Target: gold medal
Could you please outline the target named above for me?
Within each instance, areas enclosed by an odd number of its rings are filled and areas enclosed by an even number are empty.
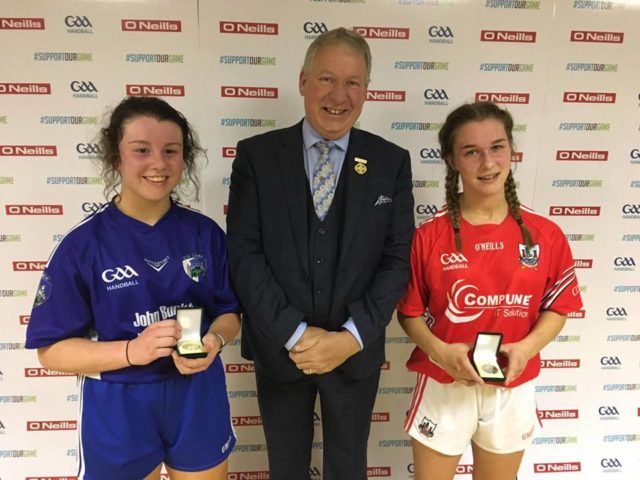
[[[484,364],[481,368],[482,371],[488,374],[494,374],[498,373],[498,368],[494,365],[488,364]]]
[[[197,352],[202,351],[202,346],[201,342],[194,341],[188,340],[184,340],[186,341],[182,341],[178,342],[178,349],[185,352]]]
[[[359,157],[355,157],[354,160],[356,163],[354,166],[354,170],[359,174],[361,175],[367,172],[367,168],[366,166],[367,160],[363,159]]]

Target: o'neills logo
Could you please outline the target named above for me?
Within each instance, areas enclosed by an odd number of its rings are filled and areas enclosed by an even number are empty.
[[[278,35],[278,23],[267,23],[245,22],[220,21],[220,33],[247,34],[270,35]]]
[[[6,17],[4,18],[0,18],[0,29],[21,30],[45,30],[45,18],[36,18],[14,17]]]
[[[556,150],[556,160],[561,161],[608,161],[608,151],[580,150]]]
[[[540,359],[540,368],[580,368],[580,359]]]
[[[268,471],[244,471],[242,472],[228,472],[227,476],[227,480],[269,480],[270,476]]]
[[[278,88],[272,87],[261,87],[239,86],[221,86],[221,97],[246,98],[253,98],[274,99],[278,99]]]
[[[456,468],[455,474],[459,475],[464,474],[472,474],[473,472],[473,465],[469,464],[459,464]]]
[[[623,43],[624,37],[624,32],[611,32],[589,31],[577,31],[573,30],[570,35],[570,41],[575,42],[584,42],[607,43]]]
[[[19,324],[22,325],[28,325],[28,324],[30,320],[30,315],[20,315],[19,318]]]
[[[476,92],[475,96],[475,100],[478,101],[506,104],[528,104],[530,100],[530,93],[518,93],[496,92]]]
[[[391,475],[391,467],[387,466],[382,466],[380,467],[367,467],[367,476],[368,478],[377,477],[390,477]]]
[[[235,158],[236,156],[236,147],[222,147],[222,157],[225,158]]]
[[[122,31],[131,31],[154,32],[181,32],[181,21],[177,20],[160,20],[138,19],[121,19],[121,25]]]
[[[75,373],[70,373],[51,370],[40,367],[33,367],[29,368],[24,368],[24,376],[27,378],[31,378],[38,377],[36,378],[47,377],[60,377],[75,376]]]
[[[255,365],[252,363],[229,363],[225,365],[225,369],[226,373],[251,373],[255,372]]]
[[[233,416],[232,419],[232,426],[255,426],[262,425],[262,420],[260,416]]]
[[[410,32],[410,28],[382,27],[354,26],[353,30],[365,38],[376,39],[399,39],[404,40],[409,39]]]
[[[581,462],[567,462],[565,463],[534,463],[534,472],[539,473],[569,472],[574,472],[581,471]]]
[[[567,318],[578,319],[584,319],[586,315],[586,311],[584,310],[579,310],[577,311],[568,313],[567,316]]]
[[[551,206],[549,210],[549,215],[556,216],[600,216],[601,207],[597,206]]]
[[[563,103],[615,103],[616,99],[616,93],[602,92],[571,92],[567,91],[569,92],[564,92],[563,99]]]
[[[51,83],[0,83],[0,94],[32,95],[51,95]]]
[[[371,422],[389,422],[390,420],[390,416],[389,412],[372,412],[371,418]]]
[[[585,268],[589,269],[592,268],[593,264],[593,260],[591,259],[574,259],[574,267],[577,268]]]
[[[43,431],[66,430],[77,430],[77,421],[70,421],[63,420],[59,421],[27,421],[27,431]]]
[[[13,205],[5,205],[5,211],[6,215],[63,215],[63,205],[44,205],[40,204],[26,205],[19,205],[15,204]]]
[[[17,272],[22,271],[44,271],[47,261],[12,261],[13,271]]]
[[[133,84],[126,84],[126,95],[131,96],[185,96],[185,87],[182,85],[155,85]]]
[[[496,30],[481,30],[480,40],[483,41],[498,42],[502,42],[535,43],[537,32],[529,31],[518,31]]]
[[[35,156],[39,157],[46,156],[57,156],[57,147],[54,145],[0,145],[0,156]]]
[[[406,91],[376,90],[368,90],[366,93],[366,100],[369,101],[399,102],[405,102]]]
[[[538,415],[539,419],[543,420],[562,419],[576,419],[579,417],[579,413],[577,409],[573,410],[538,410]]]

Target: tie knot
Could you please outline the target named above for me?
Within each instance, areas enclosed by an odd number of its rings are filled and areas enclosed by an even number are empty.
[[[331,148],[332,148],[333,144],[332,142],[322,141],[317,141],[314,146],[318,149],[321,155],[322,156],[323,156],[327,155]]]

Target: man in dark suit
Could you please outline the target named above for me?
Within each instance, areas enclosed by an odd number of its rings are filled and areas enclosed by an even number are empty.
[[[230,272],[245,311],[242,335],[242,355],[255,361],[258,401],[267,443],[271,480],[308,480],[314,429],[314,404],[320,395],[323,436],[323,480],[366,480],[367,444],[372,412],[384,357],[385,329],[409,278],[409,250],[414,228],[412,186],[409,152],[381,138],[353,127],[363,108],[370,73],[371,57],[367,42],[355,32],[340,28],[322,34],[309,46],[299,79],[299,91],[304,98],[305,118],[295,126],[262,134],[239,142],[232,172],[227,225]]]

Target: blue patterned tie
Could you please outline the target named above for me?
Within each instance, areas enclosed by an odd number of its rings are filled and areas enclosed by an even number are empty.
[[[333,144],[329,142],[319,141],[314,146],[319,150],[320,154],[314,169],[312,181],[312,192],[314,207],[318,218],[323,221],[330,207],[334,195],[335,187],[335,174],[332,166],[329,160],[329,154]]]

